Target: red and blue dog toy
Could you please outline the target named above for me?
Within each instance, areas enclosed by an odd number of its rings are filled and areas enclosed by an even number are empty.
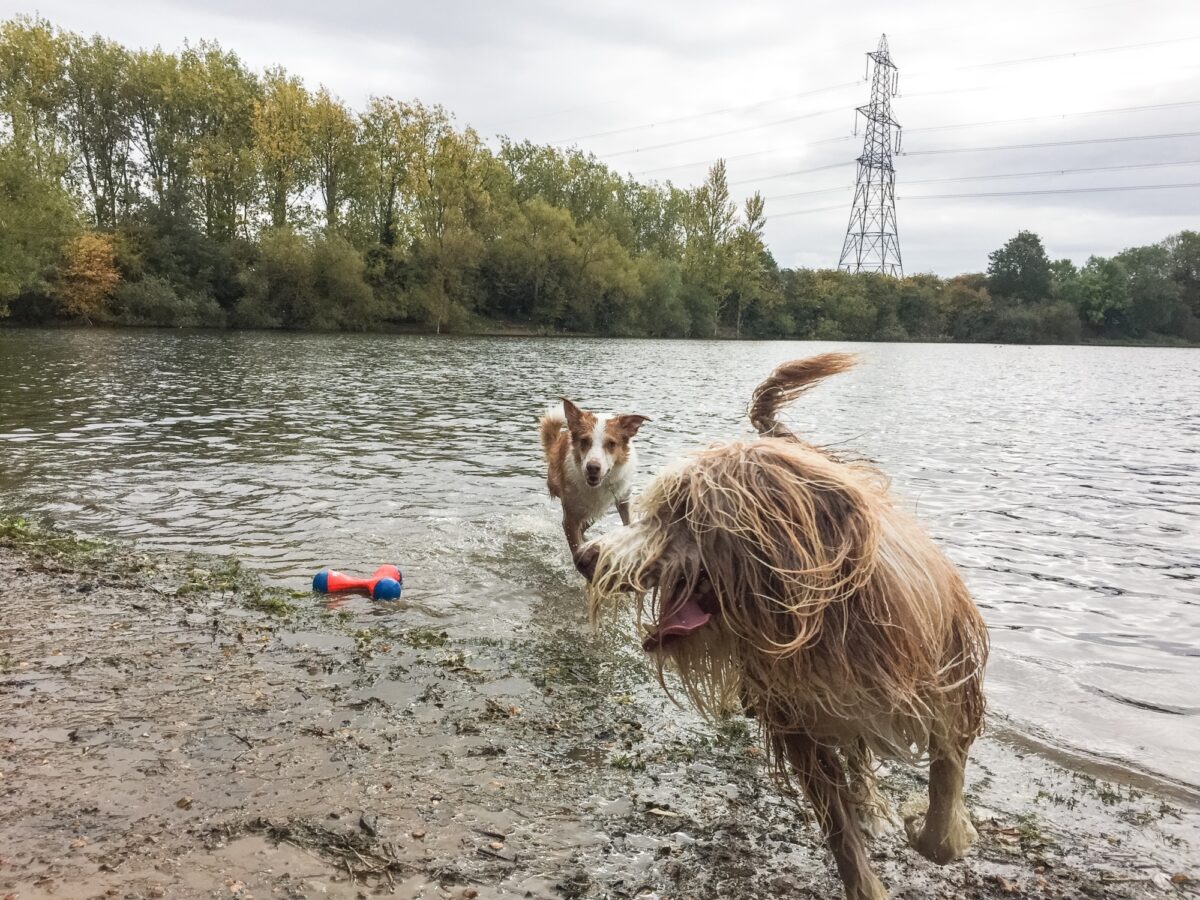
[[[368,578],[355,578],[328,568],[321,569],[313,578],[313,590],[319,593],[327,593],[352,590],[366,591],[373,600],[397,600],[401,595],[403,584],[403,575],[399,568],[393,565],[382,565]]]

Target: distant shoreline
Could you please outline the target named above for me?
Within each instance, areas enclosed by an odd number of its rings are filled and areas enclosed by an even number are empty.
[[[667,341],[683,343],[720,341],[735,342],[847,343],[886,344],[929,344],[998,346],[1129,347],[1172,349],[1200,349],[1200,342],[1189,342],[1182,339],[1160,336],[1153,339],[1108,338],[1094,337],[1079,341],[1011,342],[947,338],[941,339],[920,338],[883,340],[868,338],[764,337],[737,337],[731,334],[717,334],[710,337],[689,337],[603,334],[565,331],[547,331],[519,325],[497,325],[493,327],[477,327],[441,332],[409,324],[381,324],[365,330],[260,328],[195,325],[181,326],[114,324],[107,323],[90,325],[74,322],[52,321],[39,323],[0,321],[0,331],[33,331],[37,330],[86,331],[220,333],[248,333],[290,335],[366,335],[421,336],[451,338],[483,337],[502,338],[588,339],[623,341]]]

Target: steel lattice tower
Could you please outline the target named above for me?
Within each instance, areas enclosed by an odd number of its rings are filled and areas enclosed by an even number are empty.
[[[856,109],[856,131],[859,113],[867,120],[862,154],[857,160],[857,177],[854,201],[838,267],[851,272],[874,272],[903,277],[903,272],[895,210],[893,154],[899,151],[901,128],[891,115],[891,100],[898,88],[898,70],[890,57],[886,35],[882,35],[877,49],[866,56],[874,63],[870,104]]]

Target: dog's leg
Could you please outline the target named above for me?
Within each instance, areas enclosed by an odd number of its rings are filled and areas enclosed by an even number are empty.
[[[860,828],[868,838],[879,838],[899,828],[900,822],[892,812],[886,799],[878,789],[874,760],[871,752],[863,741],[859,739],[846,754],[846,763],[852,797],[857,808]]]
[[[962,857],[977,837],[977,833],[970,820],[963,797],[964,775],[968,746],[956,741],[935,738],[931,750],[929,790],[929,805],[922,828],[918,832],[914,819],[906,818],[905,825],[909,840],[917,851],[933,862],[944,865]]]
[[[591,573],[581,565],[580,552],[584,542],[584,535],[589,524],[585,521],[564,514],[563,523],[563,528],[572,558],[576,568],[590,580]]]
[[[616,507],[622,523],[625,527],[631,524],[630,506],[629,497],[621,500],[616,500]]]
[[[813,807],[824,832],[845,888],[847,900],[887,900],[888,894],[883,885],[871,870],[844,768],[835,752],[801,735],[782,736],[788,759],[797,775],[804,793]]]
[[[573,558],[577,557],[579,549],[583,542],[583,537],[584,529],[583,524],[580,520],[564,516],[563,523],[563,527],[566,539]]]

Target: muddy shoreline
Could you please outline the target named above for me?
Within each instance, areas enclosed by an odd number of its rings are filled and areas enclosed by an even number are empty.
[[[438,631],[406,627],[403,605],[366,623],[326,608],[313,596],[269,589],[231,560],[174,556],[88,542],[3,519],[0,529],[0,898],[182,897],[657,898],[839,897],[840,887],[814,824],[764,773],[754,732],[740,718],[712,726],[671,705],[654,682],[625,630],[592,635],[583,621],[535,622],[519,640],[455,640]],[[1073,771],[1031,752],[997,726],[975,746],[967,795],[982,838],[967,860],[939,869],[906,848],[899,833],[873,843],[874,863],[895,898],[1200,896],[1200,810],[1192,800]],[[883,782],[897,807],[920,796],[924,773],[896,769]]]

